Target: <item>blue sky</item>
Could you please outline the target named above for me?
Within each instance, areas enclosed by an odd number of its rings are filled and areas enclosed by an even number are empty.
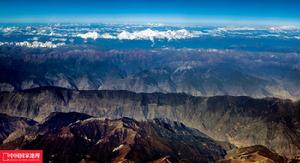
[[[49,22],[53,23],[58,22],[63,22],[102,23],[156,23],[211,24],[261,24],[288,24],[286,25],[300,24],[300,1],[294,0],[206,0],[120,0],[0,0],[0,22]]]

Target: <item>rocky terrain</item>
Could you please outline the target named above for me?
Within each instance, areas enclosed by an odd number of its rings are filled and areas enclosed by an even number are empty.
[[[291,158],[300,154],[300,103],[288,100],[284,100],[273,98],[255,99],[250,97],[240,96],[236,97],[230,96],[199,97],[182,94],[168,93],[170,94],[156,93],[136,93],[125,91],[79,91],[53,87],[45,87],[15,92],[0,92],[0,112],[13,116],[18,116],[30,118],[35,120],[41,122],[53,112],[78,112],[88,114],[94,116],[114,119],[124,117],[135,118],[137,121],[158,118],[167,118],[173,121],[179,121],[189,127],[195,128],[216,140],[228,142],[238,147],[245,147],[255,145],[263,145],[275,152]]]
[[[14,117],[6,115],[7,114],[0,114],[0,144],[1,144],[6,140],[13,139],[14,137],[25,133],[27,128],[31,127],[37,124],[35,121],[27,118]]]
[[[90,162],[94,161],[99,162],[168,162],[214,162],[225,157],[226,151],[217,142],[195,129],[189,128],[180,122],[176,122],[165,119],[156,119],[144,121],[137,121],[133,119],[124,117],[119,119],[112,120],[108,119],[91,117],[85,114],[79,113],[57,113],[53,113],[42,122],[31,127],[31,129],[15,138],[11,139],[0,145],[0,149],[43,149],[44,153],[44,162]],[[16,117],[11,117],[7,115],[1,115],[9,119],[16,119]],[[6,125],[7,121],[2,123]]]
[[[182,92],[193,95],[206,96],[227,95],[238,96],[249,96],[258,98],[267,97],[275,97],[296,100],[300,99],[300,92],[299,88],[300,78],[300,55],[297,53],[263,52],[250,52],[222,49],[224,50],[211,49],[174,49],[170,48],[160,49],[107,50],[107,51],[91,47],[74,45],[69,47],[53,49],[33,49],[21,47],[0,46],[0,90],[5,91],[20,90],[44,86],[54,86],[82,90],[129,90],[129,91],[150,93],[154,92],[175,93],[180,93]]]
[[[270,163],[287,163],[288,161],[287,159],[271,151],[265,147],[263,146],[258,145],[254,146],[246,147],[238,149],[234,149],[227,154],[224,160],[219,160],[218,163],[238,163],[242,162],[246,163],[249,162]]]

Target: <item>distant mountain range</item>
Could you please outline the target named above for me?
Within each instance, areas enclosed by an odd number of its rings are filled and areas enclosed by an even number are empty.
[[[144,50],[140,49],[132,50],[113,50],[105,51],[93,48],[82,46],[69,47],[56,49],[36,49],[12,47],[0,47],[0,90],[5,91],[20,90],[37,87],[46,86],[55,86],[81,90],[127,90],[137,92],[144,92],[149,93],[156,92],[171,93],[184,93],[200,96],[233,95],[231,96],[249,96],[258,98],[267,97],[275,97],[296,100],[300,99],[300,57],[298,53],[249,52],[228,50],[206,49],[160,49]]]
[[[232,49],[249,51],[290,52],[300,52],[299,41],[300,43],[300,26],[187,26],[144,24],[76,24],[39,24],[18,23],[14,24],[0,24],[0,46],[14,46],[26,48],[52,48],[52,49],[76,45],[91,45],[105,49],[135,49],[140,48],[142,49],[163,48],[167,47],[172,48],[205,48]]]
[[[245,147],[255,145],[263,145],[276,152],[287,157],[291,158],[300,154],[300,125],[300,103],[273,98],[258,99],[242,96],[238,97],[228,96],[202,97],[197,97],[184,94],[142,93],[136,93],[125,91],[78,91],[52,87],[32,89],[18,92],[4,92],[0,93],[0,112],[10,115],[30,118],[35,120],[41,122],[53,112],[78,112],[87,114],[98,117],[110,118],[112,119],[126,117],[134,118],[139,121],[143,120],[159,118],[167,118],[173,121],[181,122],[189,127],[195,128],[216,140],[230,143],[238,147]]]

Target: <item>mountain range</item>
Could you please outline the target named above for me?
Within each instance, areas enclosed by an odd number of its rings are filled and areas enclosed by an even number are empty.
[[[258,27],[217,27],[141,25],[88,24],[84,25],[68,24],[0,24],[0,149],[42,149],[44,162],[54,163],[71,162],[89,163],[100,162],[125,163],[142,163],[146,162],[157,163],[184,162],[231,163],[249,162],[268,163],[300,163],[300,51],[299,40],[300,28],[296,26]]]
[[[63,113],[53,112],[41,123],[34,126],[25,126],[21,129],[26,132],[14,138],[8,137],[2,145],[0,145],[0,149],[44,149],[44,162],[82,162],[86,161],[109,162],[165,162],[164,160],[175,162],[214,162],[224,157],[226,152],[219,144],[207,136],[197,130],[189,128],[179,122],[174,122],[164,119],[157,119],[138,122],[133,119],[127,118],[122,118],[113,120],[101,118],[95,118],[85,114],[72,112],[68,113]],[[6,116],[7,119],[15,119],[16,117]],[[18,132],[18,128],[13,132]]]
[[[296,100],[300,99],[300,92],[299,88],[300,78],[300,57],[298,53],[251,52],[247,52],[231,50],[203,49],[162,49],[110,50],[107,51],[95,48],[88,45],[76,46],[72,47],[51,49],[35,49],[19,47],[0,47],[0,90],[5,91],[21,90],[45,86],[54,86],[80,90],[129,90],[129,91],[150,93],[154,92],[173,93],[185,93],[197,96],[214,96],[221,95],[244,96],[249,96],[257,98],[270,97],[275,97]]]
[[[36,121],[41,122],[53,112],[75,112],[84,113],[93,116],[113,119],[127,117],[142,121],[158,118],[166,118],[175,121],[181,122],[187,126],[197,129],[217,141],[226,142],[238,147],[245,147],[255,145],[263,145],[275,152],[290,158],[292,158],[300,154],[300,122],[300,103],[289,100],[283,100],[275,98],[270,98],[256,99],[244,96],[225,96],[205,97],[193,96],[185,94],[167,93],[137,93],[126,91],[111,91],[107,90],[95,91],[82,91],[53,87],[44,87],[15,92],[0,92],[0,112],[13,116],[30,118]]]
[[[237,148],[227,143],[216,141],[195,129],[190,128],[179,122],[156,118],[152,120],[140,121],[125,117],[113,120],[105,118],[99,118],[90,116],[86,114],[74,112],[62,113],[64,112],[53,112],[41,122],[30,121],[29,125],[23,125],[8,132],[1,130],[0,134],[9,134],[0,145],[0,149],[43,149],[44,153],[43,156],[44,162],[120,162],[124,163],[131,162],[144,162],[159,163],[180,162],[184,163],[193,162],[216,162],[220,163],[237,162],[259,162],[282,163],[291,163],[299,161],[299,159],[288,159],[273,152],[264,146],[258,145],[247,147]],[[11,121],[24,123],[24,118],[10,116],[5,114],[1,114],[1,123],[1,127],[9,125]]]

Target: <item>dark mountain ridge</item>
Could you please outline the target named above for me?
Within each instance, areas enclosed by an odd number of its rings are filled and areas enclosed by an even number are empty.
[[[145,162],[165,160],[173,162],[204,162],[211,163],[224,158],[226,151],[218,143],[196,129],[188,128],[184,124],[164,119],[158,119],[143,121],[137,121],[133,119],[124,117],[119,119],[112,120],[108,119],[91,117],[85,114],[72,112],[68,113],[54,112],[41,123],[31,130],[1,145],[0,149],[44,149],[44,162],[78,162],[82,161],[110,162],[114,163],[121,162]],[[54,130],[53,126],[57,127]]]
[[[200,97],[183,94],[170,93],[166,94],[162,93],[135,93],[127,91],[111,91],[107,90],[95,91],[80,91],[54,87],[46,87],[14,92],[0,92],[0,112],[11,115],[31,118],[38,121],[41,121],[53,112],[79,112],[99,117],[112,118],[130,117],[139,121],[144,120],[158,118],[167,118],[173,121],[179,121],[190,127],[198,129],[209,136],[216,140],[229,142],[239,147],[255,145],[263,145],[276,152],[285,156],[292,157],[300,153],[300,103],[274,98],[255,99],[250,97],[241,96],[237,97],[231,96]]]

